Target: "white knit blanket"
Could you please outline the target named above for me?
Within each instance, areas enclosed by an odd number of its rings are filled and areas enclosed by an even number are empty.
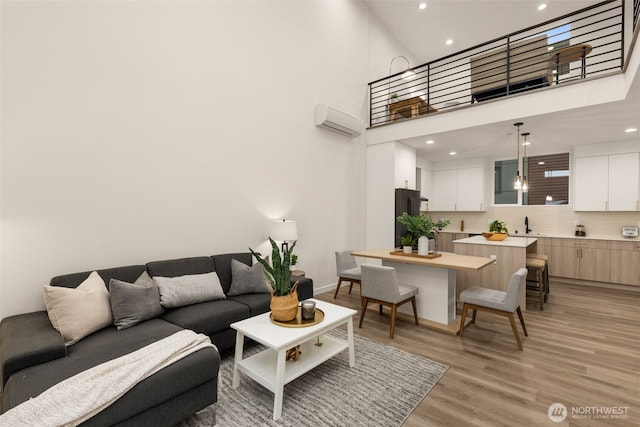
[[[24,402],[0,416],[0,426],[41,426],[75,426],[90,418],[110,405],[138,383],[156,372],[198,350],[208,347],[214,347],[207,336],[188,330],[183,330],[122,357],[109,361],[82,372],[55,385],[36,397]]]

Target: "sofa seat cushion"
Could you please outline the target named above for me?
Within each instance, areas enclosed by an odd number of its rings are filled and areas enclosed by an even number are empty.
[[[67,348],[67,356],[24,369],[11,376],[5,385],[3,392],[3,409],[7,410],[32,397],[36,396],[51,386],[84,370],[134,351],[181,330],[181,327],[159,319],[152,319],[128,329],[118,331],[113,325],[86,337],[74,345]],[[122,414],[123,420],[135,414],[145,407],[154,406],[172,397],[170,395],[184,392],[216,378],[219,364],[219,356],[214,348],[202,350],[187,357],[178,363],[164,369],[172,368],[166,372],[162,370],[140,383],[114,404],[116,405],[127,396],[136,402],[127,404],[130,408],[128,415]],[[153,385],[146,394],[130,396],[132,391],[141,386],[144,381]],[[190,366],[195,360],[202,361],[203,356],[213,366]],[[181,367],[184,370],[172,377],[165,374]],[[180,381],[174,380],[180,377]]]
[[[178,326],[211,336],[213,334],[230,328],[230,324],[250,317],[251,312],[248,306],[237,301],[225,300],[219,300],[200,303],[167,310],[161,317],[161,318]]]
[[[228,300],[237,302],[241,303],[245,305],[249,308],[251,317],[270,311],[270,306],[271,294],[259,293],[253,293],[251,294],[246,294],[228,297]]]

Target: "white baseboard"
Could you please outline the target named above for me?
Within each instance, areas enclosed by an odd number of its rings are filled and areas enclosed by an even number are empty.
[[[320,287],[314,288],[314,295],[329,292],[333,292],[335,291],[336,283],[334,283],[330,284],[324,285]]]

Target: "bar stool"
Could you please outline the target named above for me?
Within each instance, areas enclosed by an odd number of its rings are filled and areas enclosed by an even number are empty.
[[[535,273],[535,280],[527,278],[527,290],[536,290],[538,293],[540,304],[540,309],[542,312],[546,294],[545,290],[544,277],[546,264],[544,260],[535,258],[531,258],[527,257],[526,262],[526,267],[530,275]],[[529,283],[535,283],[535,285],[529,285]]]
[[[545,292],[544,302],[547,302],[548,298],[548,294],[550,293],[549,267],[549,258],[547,255],[538,253],[527,253],[527,258],[533,258],[540,259],[545,261],[545,272],[544,276]]]

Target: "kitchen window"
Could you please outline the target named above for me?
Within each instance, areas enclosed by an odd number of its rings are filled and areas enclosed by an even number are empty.
[[[513,183],[518,167],[516,159],[494,161],[494,205],[567,205],[569,200],[569,152],[556,154],[537,156],[531,156],[523,159],[523,169],[519,173],[527,178],[529,189],[527,193],[513,189]]]

